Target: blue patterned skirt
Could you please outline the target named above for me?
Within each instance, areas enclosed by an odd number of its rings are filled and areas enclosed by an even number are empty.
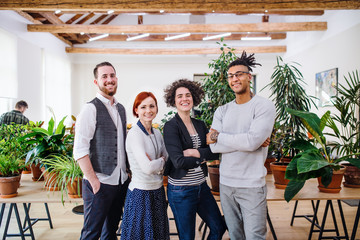
[[[122,228],[121,236],[121,240],[169,240],[169,225],[167,213],[167,205],[165,195],[164,186],[156,190],[140,190],[138,189],[128,190],[126,199],[121,228]]]

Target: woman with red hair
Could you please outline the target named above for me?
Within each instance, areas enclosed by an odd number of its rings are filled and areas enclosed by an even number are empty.
[[[128,133],[126,141],[126,149],[132,175],[132,179],[129,185],[125,204],[122,227],[121,239],[126,239],[130,240],[137,239],[152,239],[165,240],[169,239],[169,226],[167,212],[167,206],[163,184],[163,170],[168,155],[166,151],[163,139],[160,131],[152,127],[152,120],[156,117],[158,110],[156,97],[150,92],[141,92],[136,97],[133,106],[133,113],[139,120],[136,125],[132,127]]]

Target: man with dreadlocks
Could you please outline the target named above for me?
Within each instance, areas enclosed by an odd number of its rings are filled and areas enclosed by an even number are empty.
[[[266,238],[266,214],[267,208],[266,197],[267,191],[265,177],[267,173],[264,163],[267,155],[267,147],[274,123],[275,119],[275,105],[269,100],[254,94],[250,91],[250,87],[252,67],[260,64],[255,62],[254,54],[247,55],[245,50],[240,57],[228,65],[228,84],[235,94],[236,99],[218,108],[215,112],[212,127],[207,136],[207,141],[213,153],[222,153],[220,168],[220,193],[221,203],[231,239],[246,239],[250,240]]]

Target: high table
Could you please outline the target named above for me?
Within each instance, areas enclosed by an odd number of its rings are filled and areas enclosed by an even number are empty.
[[[11,198],[0,198],[0,203],[2,204],[0,212],[0,225],[1,225],[3,216],[4,214],[5,204],[10,204],[9,210],[7,215],[7,219],[4,231],[3,239],[6,239],[6,237],[19,236],[23,239],[25,239],[25,236],[30,236],[33,240],[35,239],[32,227],[33,224],[40,220],[45,220],[49,221],[50,226],[52,229],[52,224],[50,214],[48,208],[48,203],[61,203],[61,193],[58,191],[50,191],[45,190],[43,181],[35,182],[31,179],[31,174],[23,174],[21,179],[20,186],[18,190],[18,196]],[[31,203],[44,203],[48,218],[42,219],[37,218],[33,219],[29,216],[29,209]],[[7,234],[8,228],[10,223],[11,215],[13,211],[14,211],[19,230],[19,234]],[[23,204],[25,215],[24,226],[22,226],[17,204]],[[69,196],[64,196],[64,201],[68,203],[78,203],[82,204],[83,200],[81,198],[73,199],[67,197]],[[28,229],[30,234],[24,234]]]
[[[320,200],[326,200],[324,215],[322,223],[320,227],[320,232],[319,239],[324,239],[328,237],[322,237],[322,233],[328,231],[333,231],[323,229],[326,219],[326,215],[330,207],[334,218],[334,212],[332,204],[332,200],[336,200],[339,207],[340,215],[342,219],[345,235],[346,236],[339,236],[337,229],[336,222],[334,222],[335,227],[337,236],[331,237],[336,239],[343,238],[348,239],[348,235],[344,216],[341,204],[341,200],[352,199],[360,199],[360,188],[352,188],[342,187],[342,190],[338,193],[323,193],[318,190],[318,183],[317,179],[309,179],[301,190],[292,200],[317,200],[316,205],[314,210],[314,214],[311,222],[311,226],[309,235],[309,239],[311,239],[311,235],[313,232],[314,226],[316,226],[315,220],[317,219],[317,214],[319,207]],[[268,190],[267,197],[267,201],[284,201],[284,190],[275,188],[272,174],[266,175],[267,189]],[[355,220],[354,226],[352,231],[351,240],[355,239],[356,232],[358,224],[360,212],[360,201],[359,203]]]

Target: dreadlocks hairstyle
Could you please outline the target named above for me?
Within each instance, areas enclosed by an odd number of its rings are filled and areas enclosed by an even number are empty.
[[[256,65],[263,66],[260,64],[255,62],[255,60],[254,53],[253,53],[248,56],[247,55],[245,51],[243,51],[241,57],[235,60],[228,65],[228,69],[234,66],[241,65],[242,65],[246,66],[249,70],[249,72],[252,72],[252,67],[256,67]]]

